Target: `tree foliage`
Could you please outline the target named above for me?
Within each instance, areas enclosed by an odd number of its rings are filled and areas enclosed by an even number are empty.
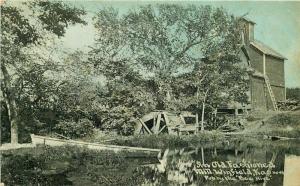
[[[130,108],[129,114],[136,107],[129,107],[128,102],[128,97],[137,91],[136,88],[143,91],[135,97],[139,101],[144,99],[151,100],[151,108],[173,110],[190,110],[196,112],[204,109],[201,105],[206,102],[209,107],[214,109],[222,104],[226,104],[232,101],[247,102],[247,70],[240,65],[241,61],[239,57],[240,49],[240,28],[239,19],[229,14],[223,8],[213,8],[209,6],[185,6],[160,4],[156,6],[143,6],[125,13],[121,13],[117,10],[112,8],[106,8],[99,11],[94,19],[98,34],[89,59],[96,69],[107,78],[107,87],[115,87],[114,89],[108,88],[110,103],[117,103],[108,108],[112,112],[119,107]],[[117,93],[123,101],[114,100]],[[130,91],[126,93],[122,91],[123,87]],[[135,110],[131,116],[138,116]],[[122,112],[119,116],[124,115]]]
[[[300,88],[287,88],[286,91],[286,98],[290,100],[294,100],[300,102]]]
[[[63,37],[69,25],[86,23],[82,16],[85,14],[84,10],[72,7],[68,3],[53,1],[33,1],[16,6],[8,4],[1,6],[1,48],[2,52],[1,61],[1,70],[4,80],[1,85],[4,100],[1,104],[2,112],[6,117],[0,117],[2,121],[10,124],[12,133],[11,140],[17,142],[17,129],[27,133],[47,133],[54,130],[70,136],[86,121],[93,121],[94,125],[104,129],[115,130],[123,134],[130,134],[133,129],[134,120],[153,110],[187,110],[204,114],[215,109],[221,105],[236,101],[242,103],[247,103],[247,70],[241,66],[240,54],[240,29],[239,18],[233,16],[221,8],[213,8],[209,6],[185,6],[168,4],[150,5],[139,7],[123,13],[113,8],[106,8],[100,9],[93,19],[97,32],[95,42],[88,53],[79,51],[64,55],[57,46],[53,47],[55,38]],[[59,58],[52,53],[62,54]]]
[[[4,100],[11,128],[11,143],[18,143],[18,128],[22,123],[26,124],[31,122],[36,119],[36,110],[41,111],[44,106],[51,104],[51,95],[55,90],[55,82],[47,79],[45,75],[47,71],[56,70],[56,63],[51,56],[47,43],[55,36],[63,36],[68,25],[79,23],[85,23],[82,16],[85,12],[76,8],[71,8],[62,2],[40,1],[37,0],[26,3],[21,3],[17,6],[13,3],[6,2],[1,8],[1,70],[3,80],[1,86],[1,90]],[[42,53],[43,49],[48,55]]]

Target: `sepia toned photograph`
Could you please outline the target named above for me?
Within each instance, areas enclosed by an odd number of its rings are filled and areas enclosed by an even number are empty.
[[[0,0],[1,14],[0,63],[1,67],[0,82],[1,86],[0,95],[0,186],[130,186],[300,186],[300,1],[174,1],[168,0],[150,1],[67,0]]]

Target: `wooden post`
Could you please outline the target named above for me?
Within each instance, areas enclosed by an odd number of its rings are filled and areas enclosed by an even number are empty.
[[[205,161],[204,158],[204,150],[202,146],[201,148],[201,153],[202,163],[203,165]]]
[[[199,129],[199,123],[198,118],[198,114],[197,112],[195,116],[196,120],[196,133],[198,133]]]
[[[164,125],[158,132],[157,134],[161,133],[166,127],[166,125]]]
[[[215,146],[214,149],[214,153],[213,151],[214,156],[217,156],[217,151]]]

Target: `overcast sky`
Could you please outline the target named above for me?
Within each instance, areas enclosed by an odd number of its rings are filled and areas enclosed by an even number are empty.
[[[237,2],[229,1],[225,2],[221,1],[213,1],[208,2],[202,1],[195,1],[189,2],[186,1],[182,2],[175,2],[176,3],[202,5],[222,6],[230,12],[238,16],[248,13],[247,17],[256,22],[255,29],[255,39],[260,40],[280,53],[289,59],[285,61],[285,75],[287,87],[300,87],[300,2],[272,2],[266,1],[262,2],[252,1],[241,1]],[[106,3],[98,1],[80,1],[72,1],[72,4],[84,7],[88,13],[87,18],[89,20],[89,24],[85,26],[73,26],[68,29],[66,35],[62,40],[65,46],[72,49],[79,49],[83,47],[87,48],[87,46],[92,44],[93,42],[95,31],[92,24],[91,18],[97,11],[105,6],[112,6],[119,9],[122,11],[127,11],[132,8],[151,3],[152,4],[161,3],[163,2],[156,2],[146,1],[148,2],[123,1]],[[168,3],[175,3],[173,2],[168,1]]]

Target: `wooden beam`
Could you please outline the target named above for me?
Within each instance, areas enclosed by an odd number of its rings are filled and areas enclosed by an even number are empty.
[[[141,119],[139,119],[139,120],[143,126],[147,131],[150,135],[151,134],[153,133],[151,131]]]
[[[158,134],[162,132],[165,127],[166,129],[166,125],[164,125],[158,132]]]
[[[161,115],[163,114],[159,113],[161,114],[158,114],[157,120],[155,125],[154,128],[154,133],[157,134],[159,133],[160,123],[161,119]]]
[[[159,114],[161,113],[158,112],[151,112],[147,114],[142,117],[141,120],[144,122],[148,121],[154,118]]]
[[[162,113],[164,117],[166,125],[168,126],[170,123],[169,124],[169,119],[166,113]]]
[[[166,115],[163,111],[162,115],[163,114],[165,121],[165,125],[167,126],[168,132],[169,134],[173,133],[173,132],[170,125],[169,119],[167,115],[167,113]]]

